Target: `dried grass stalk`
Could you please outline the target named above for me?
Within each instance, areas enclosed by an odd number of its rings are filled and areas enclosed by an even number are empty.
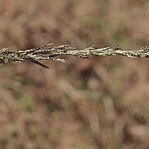
[[[38,61],[41,60],[52,60],[57,61],[68,64],[70,63],[66,60],[62,58],[58,58],[64,55],[69,55],[78,57],[83,58],[87,58],[91,56],[117,56],[115,55],[125,56],[131,58],[141,57],[142,58],[148,58],[149,56],[149,47],[142,47],[141,49],[137,50],[126,50],[118,46],[117,46],[113,48],[109,47],[97,48],[94,46],[93,46],[79,50],[69,45],[52,46],[54,45],[53,44],[49,44],[36,48],[24,50],[12,51],[11,49],[7,48],[3,48],[0,52],[0,63],[7,63],[13,61],[18,62],[22,62],[29,61],[37,64],[43,67],[48,68],[50,68],[49,67]]]

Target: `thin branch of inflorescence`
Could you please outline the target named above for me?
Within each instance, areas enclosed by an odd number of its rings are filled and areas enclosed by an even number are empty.
[[[66,60],[62,58],[58,58],[64,55],[69,55],[78,57],[83,58],[87,58],[91,56],[117,56],[115,55],[125,56],[131,58],[141,57],[142,58],[149,58],[149,47],[142,47],[141,49],[137,50],[127,50],[117,46],[113,48],[109,47],[97,48],[94,46],[93,46],[86,48],[80,50],[69,45],[52,46],[54,45],[53,44],[49,44],[36,48],[24,50],[12,51],[11,49],[7,48],[3,48],[0,52],[0,63],[7,63],[13,61],[18,62],[22,62],[29,61],[37,64],[43,67],[48,68],[50,68],[49,67],[38,61],[43,60],[53,60],[68,64],[70,63]]]

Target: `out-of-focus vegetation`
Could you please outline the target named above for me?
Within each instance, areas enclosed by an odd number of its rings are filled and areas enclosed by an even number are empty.
[[[80,149],[84,148],[89,149],[105,148],[114,149],[119,148],[124,149],[139,148],[149,148],[149,77],[149,63],[147,59],[130,59],[121,57],[92,57],[92,59],[87,60],[71,57],[67,57],[72,64],[66,65],[55,62],[48,62],[50,70],[45,69],[29,63],[1,65],[0,82],[0,148],[6,149],[9,148],[13,149],[20,148],[29,149],[40,148],[47,149],[51,148],[58,149]],[[124,0],[111,0],[107,1],[103,0],[94,0],[90,1],[82,0],[67,0],[63,1],[41,0],[24,1],[18,0],[0,0],[0,43],[1,47],[8,47],[25,49],[35,47],[46,43],[53,42],[57,44],[69,43],[73,46],[81,48],[94,44],[100,47],[110,45],[114,46],[118,44],[127,49],[138,48],[148,44],[149,38],[149,3],[144,0]]]

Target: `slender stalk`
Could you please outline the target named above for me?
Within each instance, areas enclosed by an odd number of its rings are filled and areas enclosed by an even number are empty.
[[[24,50],[12,51],[11,49],[7,48],[2,49],[0,52],[0,63],[7,63],[13,61],[21,62],[28,61],[35,63],[42,66],[46,68],[48,68],[49,67],[45,65],[38,61],[41,60],[53,60],[68,64],[69,62],[66,60],[58,57],[60,57],[64,55],[69,55],[78,57],[83,58],[87,58],[91,56],[117,56],[115,55],[121,56],[125,56],[131,58],[135,58],[139,57],[144,58],[149,58],[149,48],[147,47],[142,47],[141,49],[137,50],[128,50],[121,48],[118,46],[117,46],[113,48],[109,47],[97,48],[94,46],[93,46],[86,48],[80,50],[73,47],[69,45],[52,46],[54,45],[53,44],[49,44],[36,48]]]

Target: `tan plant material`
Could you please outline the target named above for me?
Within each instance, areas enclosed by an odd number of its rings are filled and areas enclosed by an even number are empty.
[[[29,61],[37,64],[43,67],[48,68],[50,68],[49,67],[38,61],[41,60],[52,60],[57,61],[68,64],[70,63],[66,60],[62,58],[58,58],[64,55],[69,55],[78,57],[83,58],[88,58],[91,56],[117,56],[115,55],[125,56],[131,58],[141,57],[142,58],[148,58],[149,56],[149,47],[142,47],[141,49],[137,50],[127,50],[117,46],[113,48],[110,47],[96,48],[94,45],[80,50],[69,45],[52,46],[54,45],[52,44],[48,44],[43,46],[31,49],[14,51],[8,48],[3,48],[0,52],[0,63],[7,63],[13,61],[18,62],[22,62]]]

